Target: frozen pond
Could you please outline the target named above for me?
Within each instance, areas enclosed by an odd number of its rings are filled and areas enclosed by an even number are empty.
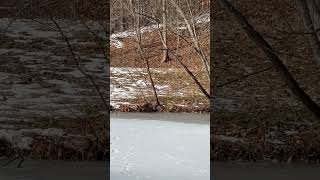
[[[141,113],[121,113],[119,114],[112,114],[111,119],[111,158],[110,171],[112,180],[166,180],[170,179],[179,180],[210,180],[209,142],[210,138],[209,133],[209,114],[163,113],[155,113],[151,114]]]
[[[108,166],[109,162],[89,162],[84,161],[80,162],[64,161],[34,161],[28,160],[23,164],[23,168],[13,168],[13,166],[4,168],[0,168],[0,180],[67,180],[71,179],[80,180],[110,179],[117,180],[210,180],[209,141],[209,114],[167,113],[120,113],[111,115],[111,148],[110,177],[108,173]],[[320,166],[310,166],[303,164],[297,164],[289,165],[285,164],[257,163],[246,163],[216,162],[211,164],[212,179],[217,180],[221,179],[226,180],[298,180],[303,179],[314,180],[318,179]],[[1,159],[0,164],[5,163]]]
[[[164,113],[155,113],[151,114],[145,113],[122,113],[111,115],[111,150],[110,177],[107,173],[109,163],[105,162],[89,162],[47,161],[32,161],[28,160],[23,164],[23,168],[14,168],[13,166],[4,168],[0,168],[0,180],[65,180],[69,179],[82,180],[108,179],[109,176],[111,180],[166,180],[170,179],[179,180],[210,180],[209,141],[209,114]],[[5,163],[0,160],[1,164]]]

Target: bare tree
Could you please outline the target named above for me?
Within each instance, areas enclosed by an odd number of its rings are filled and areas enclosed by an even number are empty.
[[[120,23],[120,27],[121,31],[125,31],[127,29],[126,26],[126,18],[124,4],[123,0],[120,0],[120,18],[121,22]]]
[[[269,43],[262,37],[239,11],[227,0],[218,0],[218,1],[225,9],[231,13],[248,36],[265,54],[270,60],[273,64],[276,69],[278,70],[279,74],[292,92],[316,117],[320,119],[320,108],[304,91],[299,85],[298,83],[277,55]]]
[[[175,0],[170,0],[171,3],[175,8],[179,14],[183,19],[189,33],[191,37],[193,43],[196,49],[199,53],[201,59],[203,63],[207,77],[210,79],[210,66],[207,58],[200,45],[198,38],[196,34],[195,29],[192,28],[190,20],[189,20],[184,12],[176,2]]]
[[[149,60],[146,54],[144,40],[143,34],[141,28],[146,25],[159,25],[156,29],[160,37],[160,49],[161,53],[158,59],[164,62],[171,60],[177,60],[178,63],[193,80],[195,84],[204,95],[209,99],[209,93],[204,89],[206,89],[202,83],[196,75],[192,73],[183,61],[178,55],[179,46],[183,40],[183,46],[191,48],[191,51],[194,50],[196,56],[197,56],[195,60],[199,60],[200,64],[205,66],[200,71],[206,75],[209,82],[209,61],[201,45],[196,26],[195,14],[200,14],[199,12],[203,9],[209,9],[205,8],[207,0],[202,1],[194,0],[112,0],[115,4],[112,11],[112,16],[121,16],[125,14],[133,20],[129,22],[127,28],[132,29],[136,32],[135,37],[137,48],[142,58],[141,58],[145,63],[149,78],[154,94],[156,100],[157,102],[157,91],[155,87],[149,65]],[[174,54],[173,52],[168,46],[169,42],[171,44],[176,43],[169,39],[169,35],[177,35],[177,47]],[[118,3],[124,3],[123,7],[127,7],[127,11],[124,13],[120,13],[115,9],[123,5],[118,5]],[[185,34],[181,33],[181,29],[188,26]],[[146,8],[146,3],[149,8]]]
[[[312,32],[309,35],[309,40],[311,47],[313,51],[315,61],[320,64],[320,40],[317,32],[316,31],[316,27],[318,27],[320,22],[319,12],[317,8],[318,7],[315,2],[314,0],[296,0],[297,8],[301,15],[306,28],[308,32]],[[309,3],[309,7],[308,5]],[[311,15],[312,13],[312,17]]]
[[[171,52],[170,48],[169,50],[168,48],[167,51],[173,58],[177,60],[180,65],[185,71],[193,80],[195,84],[204,96],[208,99],[210,99],[210,94],[205,90],[204,86],[200,83],[198,79],[190,70],[181,60],[181,59],[176,56],[175,53]],[[158,25],[159,28],[160,26],[160,21],[157,19],[156,18],[152,7],[149,4],[150,10],[151,8],[152,15],[153,17],[148,17],[155,21]],[[158,31],[159,31],[160,38],[163,43],[163,36],[159,29]],[[185,38],[182,37],[186,42]],[[178,37],[181,37],[181,36],[178,35]],[[200,52],[198,51],[197,51],[198,53]],[[197,50],[196,47],[195,49]]]
[[[167,0],[163,0],[161,1],[162,3],[162,21],[163,19],[162,23],[163,25],[162,30],[163,28],[162,32],[163,40],[162,39],[163,47],[163,53],[162,62],[167,62],[169,59],[168,53],[167,40],[167,12],[168,14],[167,9]]]
[[[318,0],[309,0],[307,4],[308,4],[308,6],[311,18],[313,22],[315,29],[319,29],[320,27],[320,1]],[[320,33],[318,32],[317,33],[319,38]]]
[[[135,6],[138,8],[138,13],[135,13],[134,6],[134,4],[132,0],[130,0],[131,9],[132,13],[132,15],[136,20],[135,22],[137,23],[136,32],[136,40],[139,52],[140,52],[140,54],[144,60],[146,64],[146,68],[148,73],[149,79],[151,84],[155,99],[157,105],[159,106],[161,105],[159,100],[158,98],[157,91],[155,87],[155,86],[151,73],[149,64],[149,60],[146,57],[144,53],[144,51],[142,47],[141,31],[140,18],[141,10],[140,12],[139,0],[137,0],[137,4],[139,5]]]

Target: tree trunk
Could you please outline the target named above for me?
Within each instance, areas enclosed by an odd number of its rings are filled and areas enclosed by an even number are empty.
[[[120,20],[121,18],[120,23],[121,23],[120,26],[120,30],[123,31],[127,30],[126,23],[126,17],[125,13],[124,4],[123,0],[121,0],[120,3]]]
[[[146,68],[148,73],[149,78],[152,88],[157,106],[161,106],[157,93],[157,91],[152,77],[150,69],[149,62],[144,53],[142,46],[141,29],[141,22],[140,17],[141,9],[140,2],[141,1],[137,0],[137,4],[136,8],[138,8],[138,15],[136,15],[134,9],[134,5],[132,1],[133,0],[130,0],[131,9],[132,13],[133,18],[134,17],[136,24],[136,38],[138,49],[138,50],[140,54],[144,60],[146,64]]]
[[[296,0],[296,4],[299,12],[300,12],[301,15],[307,31],[311,33],[307,36],[309,36],[309,39],[310,45],[313,51],[314,56],[314,60],[319,64],[320,64],[320,43],[318,34],[316,31],[317,28],[315,27],[319,26],[319,11],[317,11],[314,1],[315,0]]]
[[[210,66],[206,56],[203,51],[201,47],[200,46],[199,40],[198,40],[196,35],[186,15],[182,10],[178,4],[177,4],[175,0],[170,0],[171,3],[183,19],[188,31],[190,35],[194,45],[198,52],[199,52],[200,56],[201,59],[204,65],[205,71],[208,78],[210,81]]]
[[[167,42],[167,9],[166,0],[163,0],[161,1],[162,5],[162,10],[163,28],[162,32],[163,38],[163,53],[162,62],[166,62],[169,61],[168,51]]]
[[[320,1],[318,0],[310,0],[309,4],[308,2],[308,6],[310,13],[310,15],[314,25],[314,27],[316,30],[320,28]],[[320,36],[320,32],[317,33],[319,39]]]

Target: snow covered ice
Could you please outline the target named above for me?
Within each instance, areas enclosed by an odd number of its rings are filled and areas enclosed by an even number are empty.
[[[111,117],[111,159],[110,170],[112,180],[168,180],[172,179],[177,180],[209,180],[210,176],[209,172],[210,168],[210,154],[209,115],[182,113],[173,114],[163,113],[150,114],[142,113],[120,113],[119,115],[113,114]]]

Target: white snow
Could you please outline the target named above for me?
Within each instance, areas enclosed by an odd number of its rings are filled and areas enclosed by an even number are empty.
[[[228,136],[220,135],[215,138],[218,138],[220,140],[229,142],[233,143],[240,142],[244,142],[244,140],[240,138]]]
[[[300,133],[298,131],[292,130],[288,130],[283,132],[287,135],[294,135]]]
[[[34,21],[29,19],[16,19],[10,26],[8,30],[6,31],[6,35],[13,37],[25,38],[26,40],[32,38],[55,38],[60,35],[55,26],[51,21],[44,19],[34,19]],[[57,22],[64,32],[66,34],[72,36],[69,32],[80,31],[84,31],[86,30],[85,26],[78,21],[62,20],[57,20]],[[103,35],[104,33],[98,22],[89,21],[85,23],[95,32],[99,31],[99,36]],[[0,18],[0,30],[5,30],[9,23],[13,20],[10,18]]]
[[[16,147],[20,149],[30,149],[30,145],[32,144],[33,140],[32,136],[34,135],[51,136],[62,136],[64,135],[64,131],[61,129],[54,128],[42,129],[20,129],[14,130],[11,128],[9,129],[0,129],[0,139],[4,139],[6,140],[14,146],[12,147]]]
[[[151,84],[147,77],[147,70],[143,68],[126,68],[110,67],[110,74],[111,79],[110,90],[111,92],[110,97],[111,105],[117,109],[121,104],[125,104],[128,100],[137,98],[138,97],[145,97],[149,96],[153,93],[151,88]],[[171,92],[169,85],[155,83],[155,87],[159,96],[164,95],[177,95]],[[176,69],[172,69],[150,68],[151,73],[177,73],[182,70]],[[186,93],[181,92],[182,95]]]
[[[76,113],[80,113],[73,107],[77,107],[84,102],[80,99],[87,96],[82,94],[92,90],[92,88],[83,88],[79,87],[87,78],[75,67],[74,63],[67,63],[69,52],[63,54],[51,51],[56,48],[65,46],[65,42],[56,31],[52,22],[42,19],[37,19],[33,21],[29,19],[17,19],[12,23],[10,27],[6,32],[6,36],[18,43],[27,43],[27,41],[39,43],[41,46],[40,50],[34,49],[30,49],[28,45],[19,46],[19,49],[15,48],[0,48],[0,54],[2,59],[9,61],[3,64],[4,67],[8,66],[9,72],[0,72],[0,121],[31,120],[35,118],[60,117],[69,117],[73,116],[66,106],[71,108]],[[79,64],[89,74],[95,78],[99,85],[107,83],[106,79],[107,75],[107,63],[102,54],[87,54],[83,55],[79,52],[75,52],[85,61]],[[72,43],[79,41],[77,34],[86,34],[86,29],[80,22],[60,21],[58,22],[66,33]],[[12,19],[0,18],[0,30],[2,34],[5,29]],[[88,22],[87,24],[96,32],[100,27],[97,22]],[[26,69],[28,73],[21,73],[12,69],[17,69]],[[43,73],[57,75],[52,77],[41,76]],[[35,80],[36,76],[40,77],[42,84]],[[26,79],[30,74],[32,77],[31,82]],[[50,43],[42,46],[43,41]],[[42,25],[35,21],[38,21],[47,25]],[[90,99],[95,100],[91,96]],[[86,41],[85,43],[91,43]],[[86,46],[92,46],[88,44]]]
[[[136,35],[136,31],[134,30],[126,30],[128,31],[119,32],[111,34],[110,39],[110,41],[111,45],[117,48],[123,48],[124,46],[124,45],[121,41],[121,39],[129,37],[132,37]],[[209,23],[210,21],[210,11],[208,11],[194,18],[194,20],[196,24],[200,24]],[[161,24],[154,24],[152,25],[141,27],[140,32],[141,33],[151,32],[164,26]],[[179,22],[180,25],[176,28],[179,30],[187,29],[187,28],[184,23]]]
[[[124,44],[120,41],[116,39],[111,39],[110,41],[111,42],[109,43],[117,48],[123,48],[124,46]]]
[[[207,12],[206,12],[202,14],[197,17],[196,18],[196,23],[200,23],[198,24],[205,23],[209,23],[210,21],[210,9],[208,9]]]
[[[126,31],[120,32],[112,34],[111,33],[110,40],[110,44],[115,47],[118,48],[123,48],[124,46],[124,45],[121,41],[122,38],[132,37],[136,35],[136,31],[134,30],[128,30]],[[140,32],[143,33],[147,32],[151,32],[156,29],[162,26],[160,25],[152,25],[150,26],[146,26],[141,28]]]
[[[129,114],[125,117],[120,114],[111,116],[111,180],[166,180],[170,179],[179,180],[209,180],[210,176],[209,172],[210,158],[210,144],[209,119],[209,115],[194,115],[189,117],[186,115],[179,116],[179,114],[136,114]],[[197,123],[197,121],[202,122],[207,123]]]

